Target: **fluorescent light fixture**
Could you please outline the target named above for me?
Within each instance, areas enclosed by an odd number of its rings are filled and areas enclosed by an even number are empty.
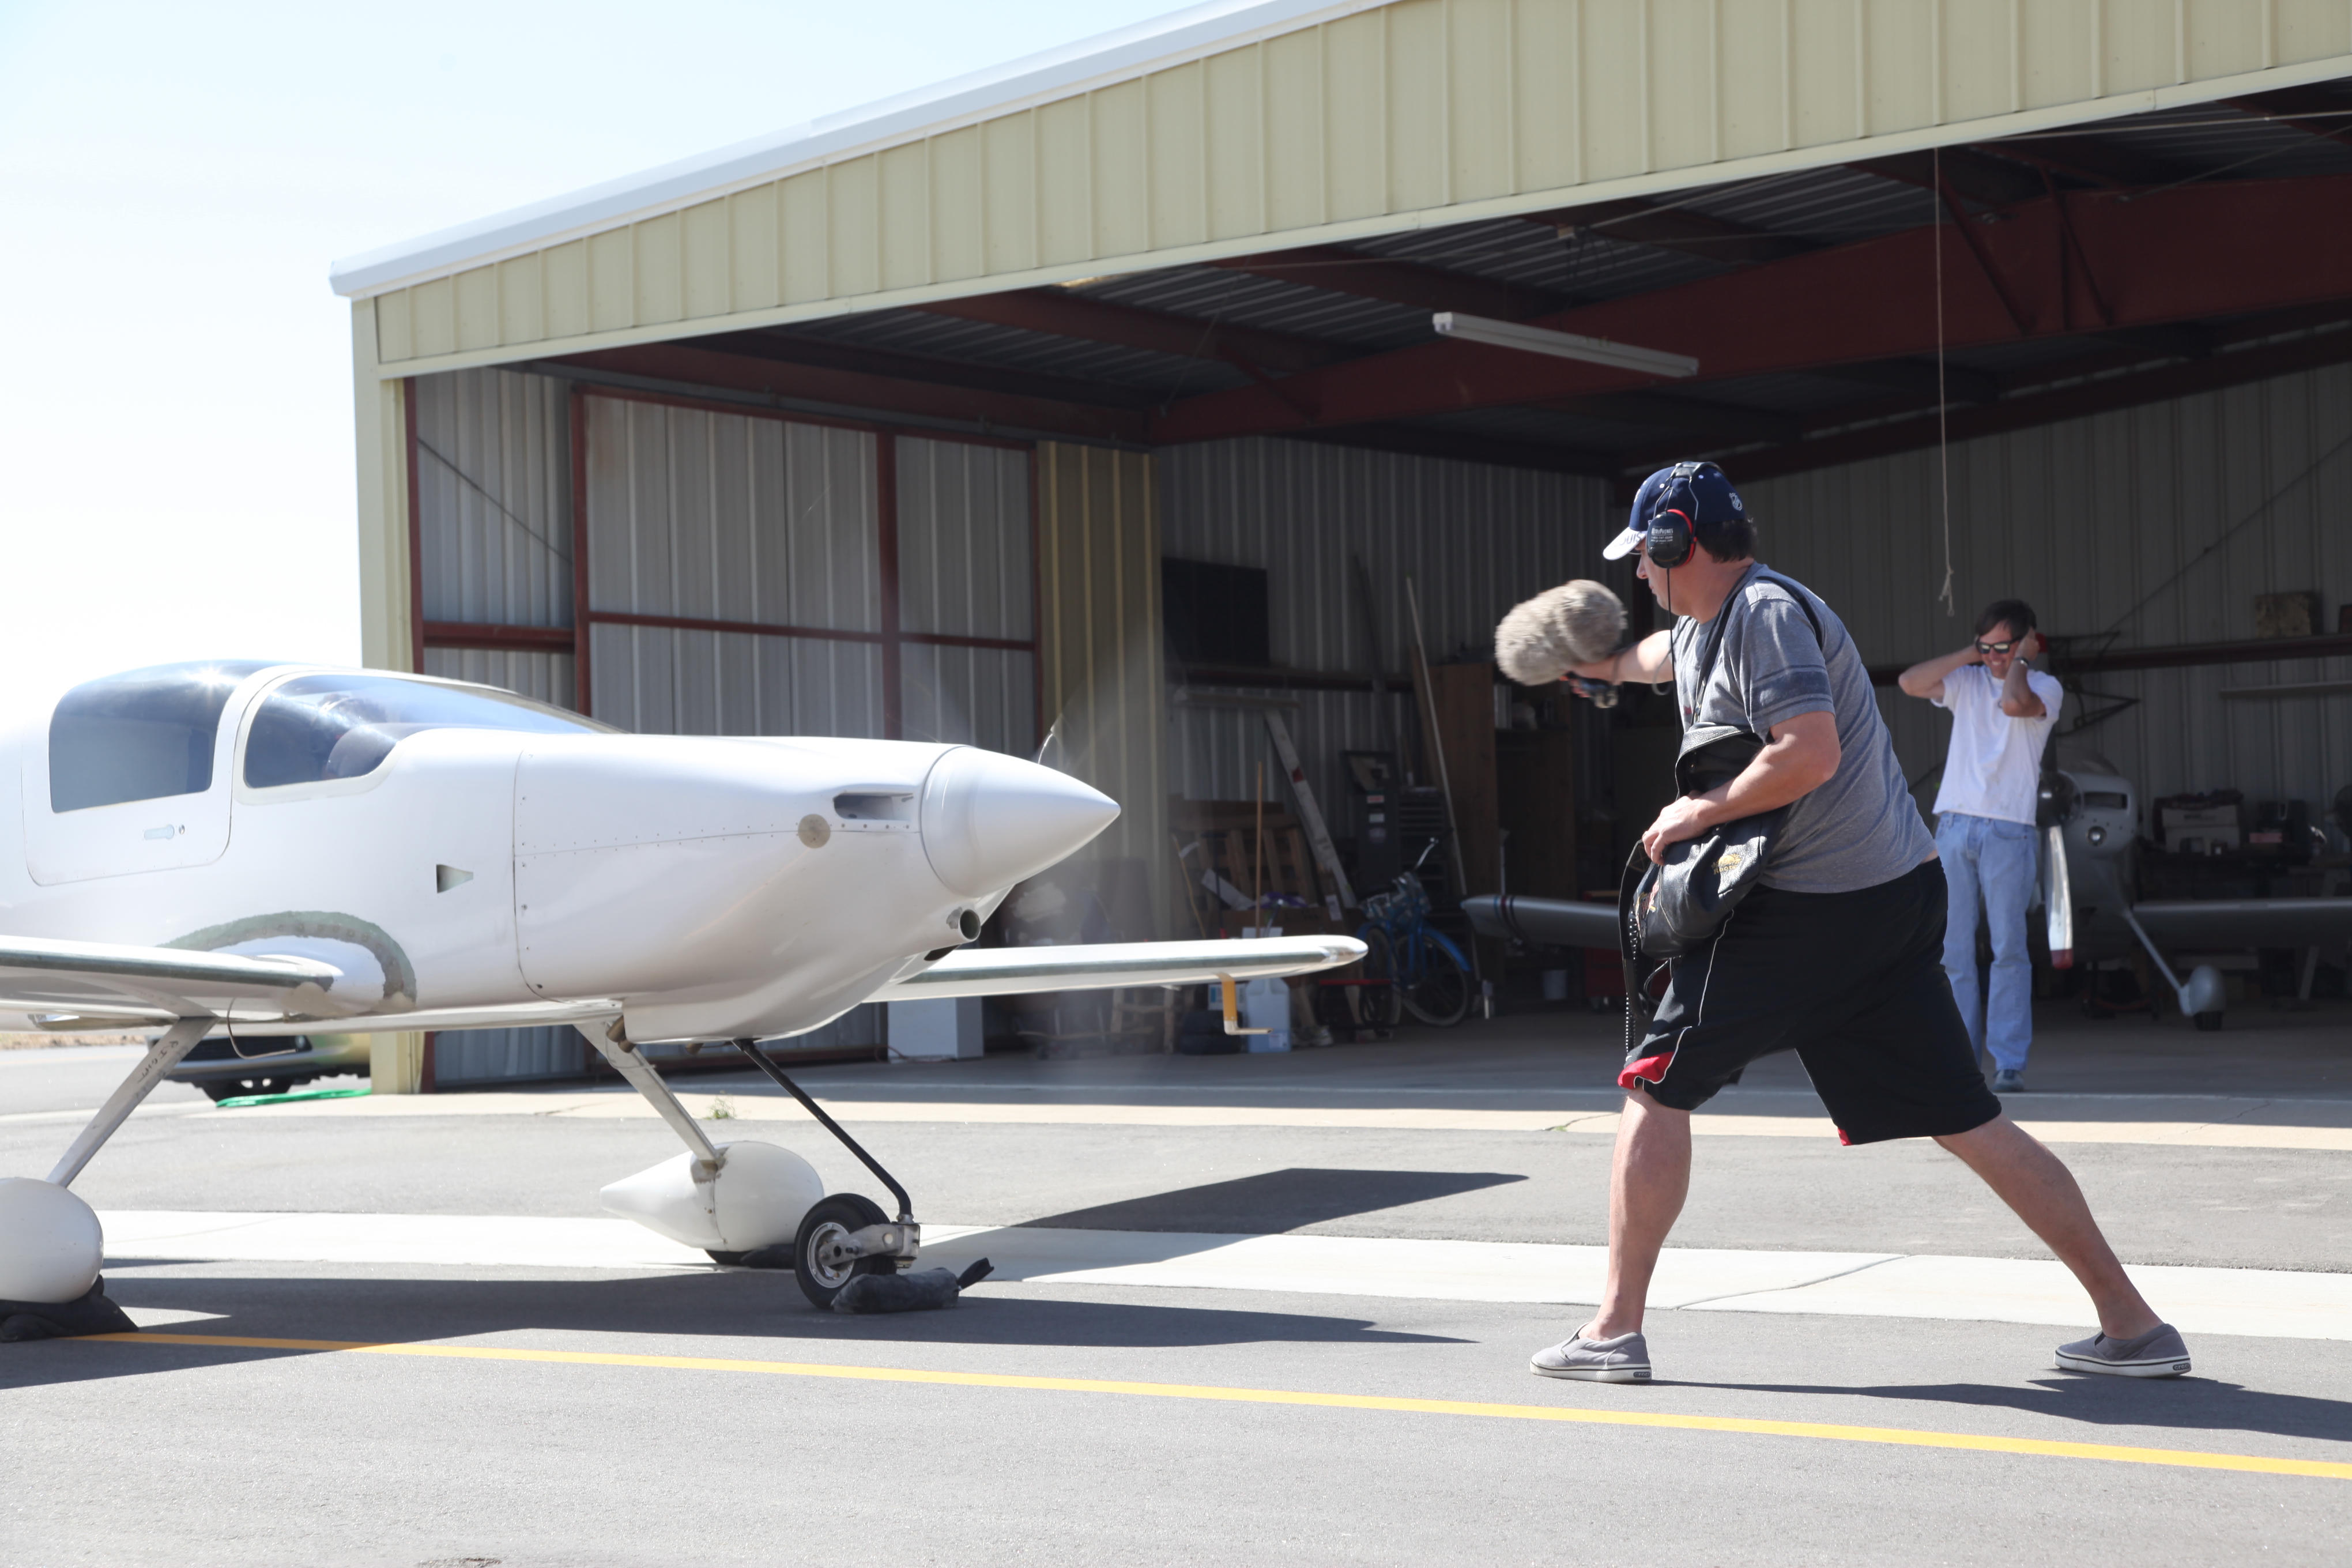
[[[1687,378],[1696,374],[1700,363],[1696,358],[1552,330],[1456,312],[1438,312],[1432,317],[1433,327],[1439,335],[1674,378]]]

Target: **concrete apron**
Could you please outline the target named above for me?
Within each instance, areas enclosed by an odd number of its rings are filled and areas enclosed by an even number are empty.
[[[926,1225],[924,1261],[956,1268],[986,1256],[1000,1280],[1050,1285],[1106,1284],[1449,1300],[1583,1305],[1598,1301],[1606,1249],[1589,1246],[1289,1235],[1261,1236]],[[135,1262],[236,1262],[645,1271],[716,1268],[707,1257],[620,1219],[375,1215],[102,1211],[110,1268]],[[1659,1308],[2000,1321],[2088,1328],[2089,1305],[2063,1265],[2044,1259],[1668,1248],[1650,1300]],[[2133,1266],[2132,1276],[2183,1332],[2352,1341],[2352,1275],[2175,1266]],[[131,1310],[145,1327],[186,1320],[189,1314]],[[779,1295],[800,1298],[780,1276]]]

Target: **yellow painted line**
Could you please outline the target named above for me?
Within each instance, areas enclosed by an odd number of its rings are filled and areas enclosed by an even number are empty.
[[[2352,1480],[2352,1463],[2336,1462],[1842,1425],[1310,1392],[732,1359],[419,1343],[394,1343],[141,1332],[84,1336],[83,1341],[316,1352],[337,1352],[436,1358],[742,1373],[858,1381],[1124,1395],[1232,1403],[1365,1410],[1769,1436],[2101,1460],[2170,1467]]]

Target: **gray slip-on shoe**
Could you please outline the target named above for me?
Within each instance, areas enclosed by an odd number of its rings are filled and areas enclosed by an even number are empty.
[[[1610,1339],[1595,1341],[1577,1336],[1536,1352],[1529,1362],[1530,1372],[1547,1377],[1603,1382],[1650,1381],[1652,1371],[1644,1336],[1635,1330]]]
[[[1990,1086],[1995,1094],[2021,1093],[2026,1091],[2021,1069],[1998,1069],[1994,1076]]]
[[[2153,1330],[2129,1340],[2118,1341],[2098,1333],[2087,1339],[2061,1345],[2055,1353],[2059,1368],[2078,1372],[2137,1377],[2171,1377],[2190,1372],[2191,1361],[2179,1332],[2170,1325],[2161,1323]]]

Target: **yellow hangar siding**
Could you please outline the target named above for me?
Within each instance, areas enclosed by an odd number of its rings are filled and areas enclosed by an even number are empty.
[[[612,221],[362,292],[373,295],[377,374],[403,374],[761,325],[1408,228],[1802,169],[1937,143],[2003,135],[2346,74],[2352,61],[2352,5],[2332,0],[1399,0],[1391,5],[1328,6],[1273,37],[1251,37],[1033,103],[1015,96],[997,110]]]

